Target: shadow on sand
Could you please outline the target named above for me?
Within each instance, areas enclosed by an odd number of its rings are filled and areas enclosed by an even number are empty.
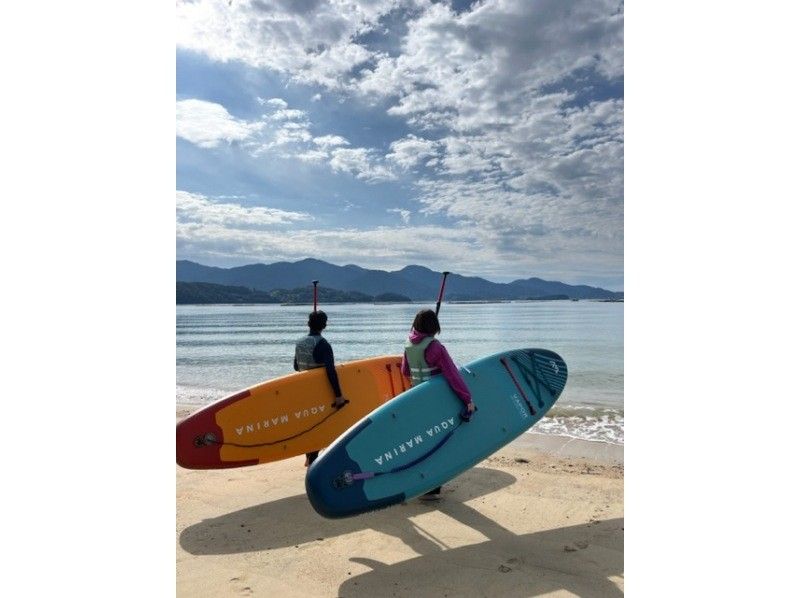
[[[448,501],[439,510],[488,536],[490,540],[472,545],[426,553],[419,557],[388,565],[369,558],[352,557],[349,561],[369,567],[370,571],[349,579],[339,587],[338,596],[406,596],[425,597],[502,596],[506,598],[520,598],[565,591],[578,596],[622,598],[624,592],[608,578],[623,575],[623,519],[613,519],[520,535],[515,534],[499,526],[470,507]]]
[[[396,537],[421,556],[390,565],[368,558],[353,556],[349,561],[369,567],[370,571],[349,579],[339,587],[339,596],[450,596],[501,595],[505,597],[531,596],[559,590],[566,590],[580,596],[623,596],[622,591],[606,578],[623,573],[623,519],[612,519],[520,535],[513,533],[464,503],[511,485],[517,480],[512,474],[477,466],[444,486],[445,499],[433,505],[422,504],[415,500],[380,511],[341,520],[324,519],[314,512],[305,495],[298,495],[259,505],[203,521],[185,529],[178,538],[182,548],[193,555],[216,555],[263,551],[319,541],[368,529]],[[434,509],[485,535],[489,541],[452,549],[443,548],[444,543],[421,531],[410,518]],[[371,556],[370,546],[365,546],[363,553]]]
[[[345,519],[325,519],[314,511],[305,495],[298,495],[259,505],[203,521],[187,528],[181,533],[179,541],[182,548],[193,555],[228,554],[250,552],[287,547],[334,537],[368,529],[373,529],[399,538],[420,555],[440,548],[437,544],[421,534],[410,518],[455,501],[464,502],[497,491],[514,483],[516,479],[513,475],[492,469],[478,467],[469,470],[444,486],[446,499],[434,505],[424,505],[415,500],[383,510]]]

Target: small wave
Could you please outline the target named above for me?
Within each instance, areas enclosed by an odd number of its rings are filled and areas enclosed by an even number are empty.
[[[209,404],[231,394],[230,390],[202,387],[197,387],[176,385],[176,404],[181,405],[204,405]]]
[[[573,416],[596,417],[606,415],[624,416],[624,410],[622,407],[610,406],[606,404],[578,403],[562,403],[558,402],[545,414],[549,417],[569,417]]]
[[[613,409],[605,407],[567,405],[563,405],[552,408],[530,431],[534,433],[540,433],[571,437],[584,440],[599,441],[614,444],[624,445],[624,411],[620,409]]]

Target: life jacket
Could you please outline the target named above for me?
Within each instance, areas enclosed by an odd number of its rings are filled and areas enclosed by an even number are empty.
[[[441,369],[429,366],[425,360],[425,350],[434,340],[434,336],[427,336],[421,341],[415,344],[408,340],[405,345],[405,352],[411,375],[411,382],[413,386],[430,379],[434,375],[441,373]]]
[[[325,363],[319,363],[314,360],[313,353],[316,346],[323,338],[321,335],[307,335],[299,340],[296,344],[295,351],[295,357],[299,371],[324,367]]]

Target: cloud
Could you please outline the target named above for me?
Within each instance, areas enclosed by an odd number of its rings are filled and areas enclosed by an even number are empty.
[[[420,133],[437,132],[435,142],[428,134],[407,136],[392,143],[386,160],[406,169],[424,165],[415,181],[423,213],[444,215],[464,226],[474,226],[484,232],[482,238],[507,248],[524,248],[523,239],[545,236],[563,248],[566,239],[581,237],[608,257],[619,250],[617,261],[621,264],[623,176],[623,99],[592,99],[594,95],[622,77],[622,10],[619,2],[598,1],[576,2],[513,0],[487,0],[457,15],[445,2],[428,6],[410,22],[399,53],[381,55],[352,87],[361,94],[390,100],[389,114],[401,118]]]
[[[288,108],[288,103],[281,98],[275,98],[265,99],[257,96],[257,100],[260,105],[268,105],[273,107],[277,109],[283,109]]]
[[[343,264],[351,263],[384,269],[398,269],[413,263],[432,265],[444,262],[443,256],[468,255],[474,252],[471,231],[448,228],[423,226],[414,228],[402,227],[377,227],[365,230],[354,228],[325,228],[317,227],[274,230],[237,227],[217,220],[199,224],[180,220],[177,227],[178,253],[185,259],[193,259],[202,263],[211,264],[234,258],[238,262],[257,262],[270,263],[283,260],[298,260],[310,256],[323,256],[326,261]],[[426,243],[420,243],[419,238],[426,238]],[[465,260],[464,267],[472,267]]]
[[[260,151],[348,174],[367,184],[394,181],[413,191],[415,221],[430,220],[448,224],[424,228],[445,249],[469,262],[475,273],[514,269],[526,271],[621,273],[623,234],[623,3],[609,0],[482,0],[457,13],[446,2],[408,1],[264,1],[224,3],[199,0],[178,3],[179,46],[221,61],[234,60],[282,74],[293,83],[308,84],[309,112],[294,109],[282,98],[258,99],[268,110],[263,122],[235,120],[223,107],[207,124],[179,125],[179,135],[205,147],[237,140],[260,143]],[[314,254],[356,261],[373,255],[365,244],[376,242],[391,260],[417,255],[407,245],[406,226],[376,231],[306,231],[291,239]],[[388,139],[364,129],[320,130],[323,119],[313,123],[315,110],[332,105],[346,124],[366,105],[385,107],[387,130],[403,131]],[[406,225],[412,210],[391,209]],[[362,252],[333,245],[353,242]]]
[[[275,132],[275,135],[270,146],[278,146],[292,144],[303,144],[311,141],[312,137],[306,126],[285,126]]]
[[[387,213],[395,213],[399,215],[404,224],[409,224],[410,220],[411,212],[408,210],[403,209],[399,209],[393,208],[395,209],[387,209]]]
[[[272,114],[270,117],[273,120],[293,120],[302,118],[306,116],[306,112],[301,110],[295,109],[281,109]]]
[[[310,132],[311,125],[305,111],[289,108],[287,103],[278,97],[268,100],[258,99],[260,104],[273,106],[278,109],[264,121],[247,121],[234,118],[223,105],[196,99],[177,101],[177,135],[203,148],[212,149],[224,142],[240,141],[253,158],[262,158],[271,153],[283,159],[296,159],[306,163],[328,163],[333,172],[347,173],[368,183],[395,180],[396,174],[385,164],[377,151],[366,148],[343,148],[351,143],[342,136],[330,134],[314,137]]]
[[[395,174],[389,169],[379,163],[375,152],[364,148],[342,149],[341,148],[332,150],[330,163],[332,170],[339,172],[346,172],[354,175],[356,178],[365,180],[369,182],[375,182],[393,180],[397,178]]]
[[[326,135],[324,136],[316,137],[312,140],[316,145],[321,146],[326,148],[344,145],[350,145],[349,141],[342,137],[337,135]]]
[[[409,134],[406,138],[394,141],[390,145],[391,152],[385,158],[393,162],[402,168],[407,170],[415,166],[419,162],[438,155],[439,142],[422,138]]]
[[[176,135],[201,147],[208,148],[216,147],[222,142],[243,141],[253,136],[263,128],[264,124],[260,122],[250,122],[234,118],[223,106],[215,103],[194,99],[189,99],[176,102]]]
[[[536,242],[526,241],[529,253],[510,251],[477,227],[421,225],[413,226],[382,226],[365,229],[351,228],[294,227],[277,230],[232,227],[220,222],[207,222],[201,226],[191,222],[179,222],[177,228],[177,250],[182,259],[190,259],[207,264],[273,263],[277,261],[295,261],[311,256],[322,256],[328,262],[339,264],[355,263],[363,267],[394,271],[410,264],[421,264],[434,269],[455,271],[462,274],[482,276],[490,280],[509,281],[524,276],[537,276],[559,280],[580,278],[580,272],[592,271],[598,277],[615,275],[615,269],[608,266],[608,256],[597,252],[578,238],[564,238],[562,245],[572,253],[568,271],[564,268],[563,257],[551,245],[551,241],[539,238]]]
[[[319,150],[309,150],[300,152],[294,154],[293,157],[303,162],[310,163],[320,163],[329,161],[330,155],[327,151]]]
[[[350,174],[361,180],[372,183],[396,179],[396,175],[384,164],[376,151],[365,148],[342,148],[351,143],[343,137],[331,134],[314,137],[309,130],[311,125],[305,111],[290,108],[285,100],[278,98],[269,99],[257,98],[260,104],[278,108],[267,118],[273,123],[277,123],[278,128],[263,121],[250,122],[234,118],[223,105],[196,99],[183,100],[176,103],[177,122],[176,135],[209,150],[216,147],[222,142],[247,141],[246,145],[252,156],[259,157],[275,150],[280,158],[294,158],[306,163],[319,163],[328,162],[333,172],[341,172]]]
[[[382,54],[372,68],[363,69],[357,87],[364,93],[387,97],[401,96],[391,112],[401,115],[430,112],[450,123],[454,128],[462,130],[469,124],[508,123],[508,117],[527,103],[526,97],[583,69],[591,69],[607,80],[622,77],[622,24],[621,3],[616,1],[589,0],[565,3],[560,0],[487,0],[468,12],[456,14],[444,3],[432,4],[408,25],[408,33],[397,56]]]
[[[184,0],[177,3],[177,44],[179,48],[202,53],[219,62],[240,61],[257,68],[267,68],[287,75],[299,82],[320,84],[330,88],[341,88],[348,72],[372,58],[372,53],[354,40],[377,27],[381,18],[399,5],[406,3],[395,0],[345,1],[307,1],[265,0],[222,2],[218,0]]]
[[[207,228],[215,229],[222,227],[229,231],[244,230],[258,230],[303,221],[310,220],[311,216],[307,213],[286,211],[261,207],[246,207],[236,203],[216,201],[201,194],[197,194],[184,191],[176,191],[177,220],[179,229],[191,230],[197,233]]]

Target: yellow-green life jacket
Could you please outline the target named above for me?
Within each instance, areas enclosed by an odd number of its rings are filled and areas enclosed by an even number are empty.
[[[425,360],[425,351],[434,339],[434,336],[428,336],[415,345],[410,340],[405,343],[405,353],[408,363],[411,375],[411,382],[413,386],[430,379],[433,375],[441,373],[441,369],[429,366]]]

